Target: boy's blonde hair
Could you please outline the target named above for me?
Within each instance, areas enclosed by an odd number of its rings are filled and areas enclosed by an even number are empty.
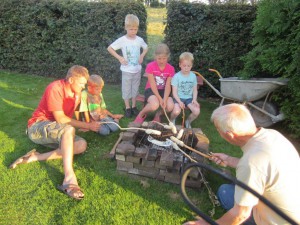
[[[170,54],[170,50],[169,47],[165,44],[163,43],[159,43],[161,44],[158,44],[154,53],[155,56],[162,55],[167,55],[169,58]]]
[[[139,20],[137,16],[132,14],[127,14],[125,18],[125,27],[126,29],[132,27],[139,27]]]
[[[104,84],[104,81],[101,76],[94,74],[90,76],[88,80],[88,86],[102,86],[103,88]]]
[[[89,77],[89,73],[87,69],[88,68],[82,67],[84,66],[75,65],[70,68],[69,69],[67,73],[66,78],[67,80],[72,77],[75,78],[79,78],[83,77],[87,79],[87,81]]]
[[[183,52],[179,57],[179,62],[182,62],[183,60],[187,60],[193,63],[194,62],[194,58],[192,53],[188,52]]]

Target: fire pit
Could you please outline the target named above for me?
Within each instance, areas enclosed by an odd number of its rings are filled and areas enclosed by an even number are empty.
[[[186,129],[181,130],[181,126],[175,126],[178,131],[175,135],[171,129],[167,129],[161,124],[150,122],[141,125],[133,123],[128,124],[130,129],[120,133],[120,137],[112,150],[117,161],[117,170],[126,172],[132,174],[153,178],[162,181],[179,184],[181,172],[186,164],[190,161],[190,157],[198,162],[205,162],[206,159],[200,155],[186,147],[180,147],[181,151],[175,148],[172,140],[177,137],[184,145],[188,146],[200,152],[207,154],[208,150],[209,141],[200,128]],[[199,179],[201,171],[194,170],[189,175],[186,185],[192,187],[200,187],[202,184],[202,179]],[[149,134],[145,131],[146,129],[157,130],[161,134]]]

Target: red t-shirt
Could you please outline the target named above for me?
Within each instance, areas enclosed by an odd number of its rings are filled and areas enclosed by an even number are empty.
[[[63,111],[66,116],[72,118],[75,110],[79,103],[78,99],[80,99],[78,95],[74,94],[74,96],[69,96],[67,91],[66,84],[66,80],[58,80],[49,84],[46,89],[43,95],[37,108],[32,115],[32,116],[28,121],[28,128],[37,121],[45,121],[49,120],[51,121],[55,121],[53,114],[54,111]]]

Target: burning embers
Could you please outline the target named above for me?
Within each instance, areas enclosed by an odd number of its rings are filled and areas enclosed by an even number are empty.
[[[181,127],[175,127],[178,131],[175,135],[174,128],[166,126],[165,127],[161,124],[150,122],[148,123],[144,123],[141,127],[138,125],[133,123],[129,124],[129,130],[125,132],[120,132],[120,137],[112,151],[115,151],[115,157],[117,161],[117,170],[127,172],[130,174],[134,174],[158,179],[159,180],[179,184],[180,182],[180,174],[185,164],[191,160],[195,160],[202,163],[205,159],[200,155],[196,153],[198,152],[207,154],[209,141],[199,128],[188,129],[180,130]],[[199,178],[201,171],[194,171],[190,173],[187,186],[197,187],[201,186],[201,182]],[[150,133],[145,130],[157,130],[158,132]]]

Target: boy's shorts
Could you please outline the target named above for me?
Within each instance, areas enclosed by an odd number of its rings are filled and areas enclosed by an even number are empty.
[[[144,103],[146,104],[148,100],[149,97],[153,95],[154,95],[154,94],[151,88],[149,88],[145,90],[144,94],[145,98]],[[164,91],[166,90],[162,89],[158,89],[158,92],[161,97],[164,98]]]
[[[186,108],[189,104],[191,104],[193,100],[192,98],[185,99],[181,99],[180,97],[181,103],[182,101],[185,105]],[[175,104],[177,103],[178,105],[178,103],[174,97],[173,100]]]
[[[40,121],[33,124],[28,128],[27,129],[29,139],[35,143],[38,144],[55,149],[61,146],[60,145],[61,138],[65,128],[72,125],[58,123],[55,121]],[[80,140],[84,140],[84,139],[80,137],[75,135],[75,142]]]
[[[136,73],[131,73],[122,71],[122,98],[125,100],[133,98],[136,98],[139,93],[139,88],[141,80],[141,71],[140,71]]]

